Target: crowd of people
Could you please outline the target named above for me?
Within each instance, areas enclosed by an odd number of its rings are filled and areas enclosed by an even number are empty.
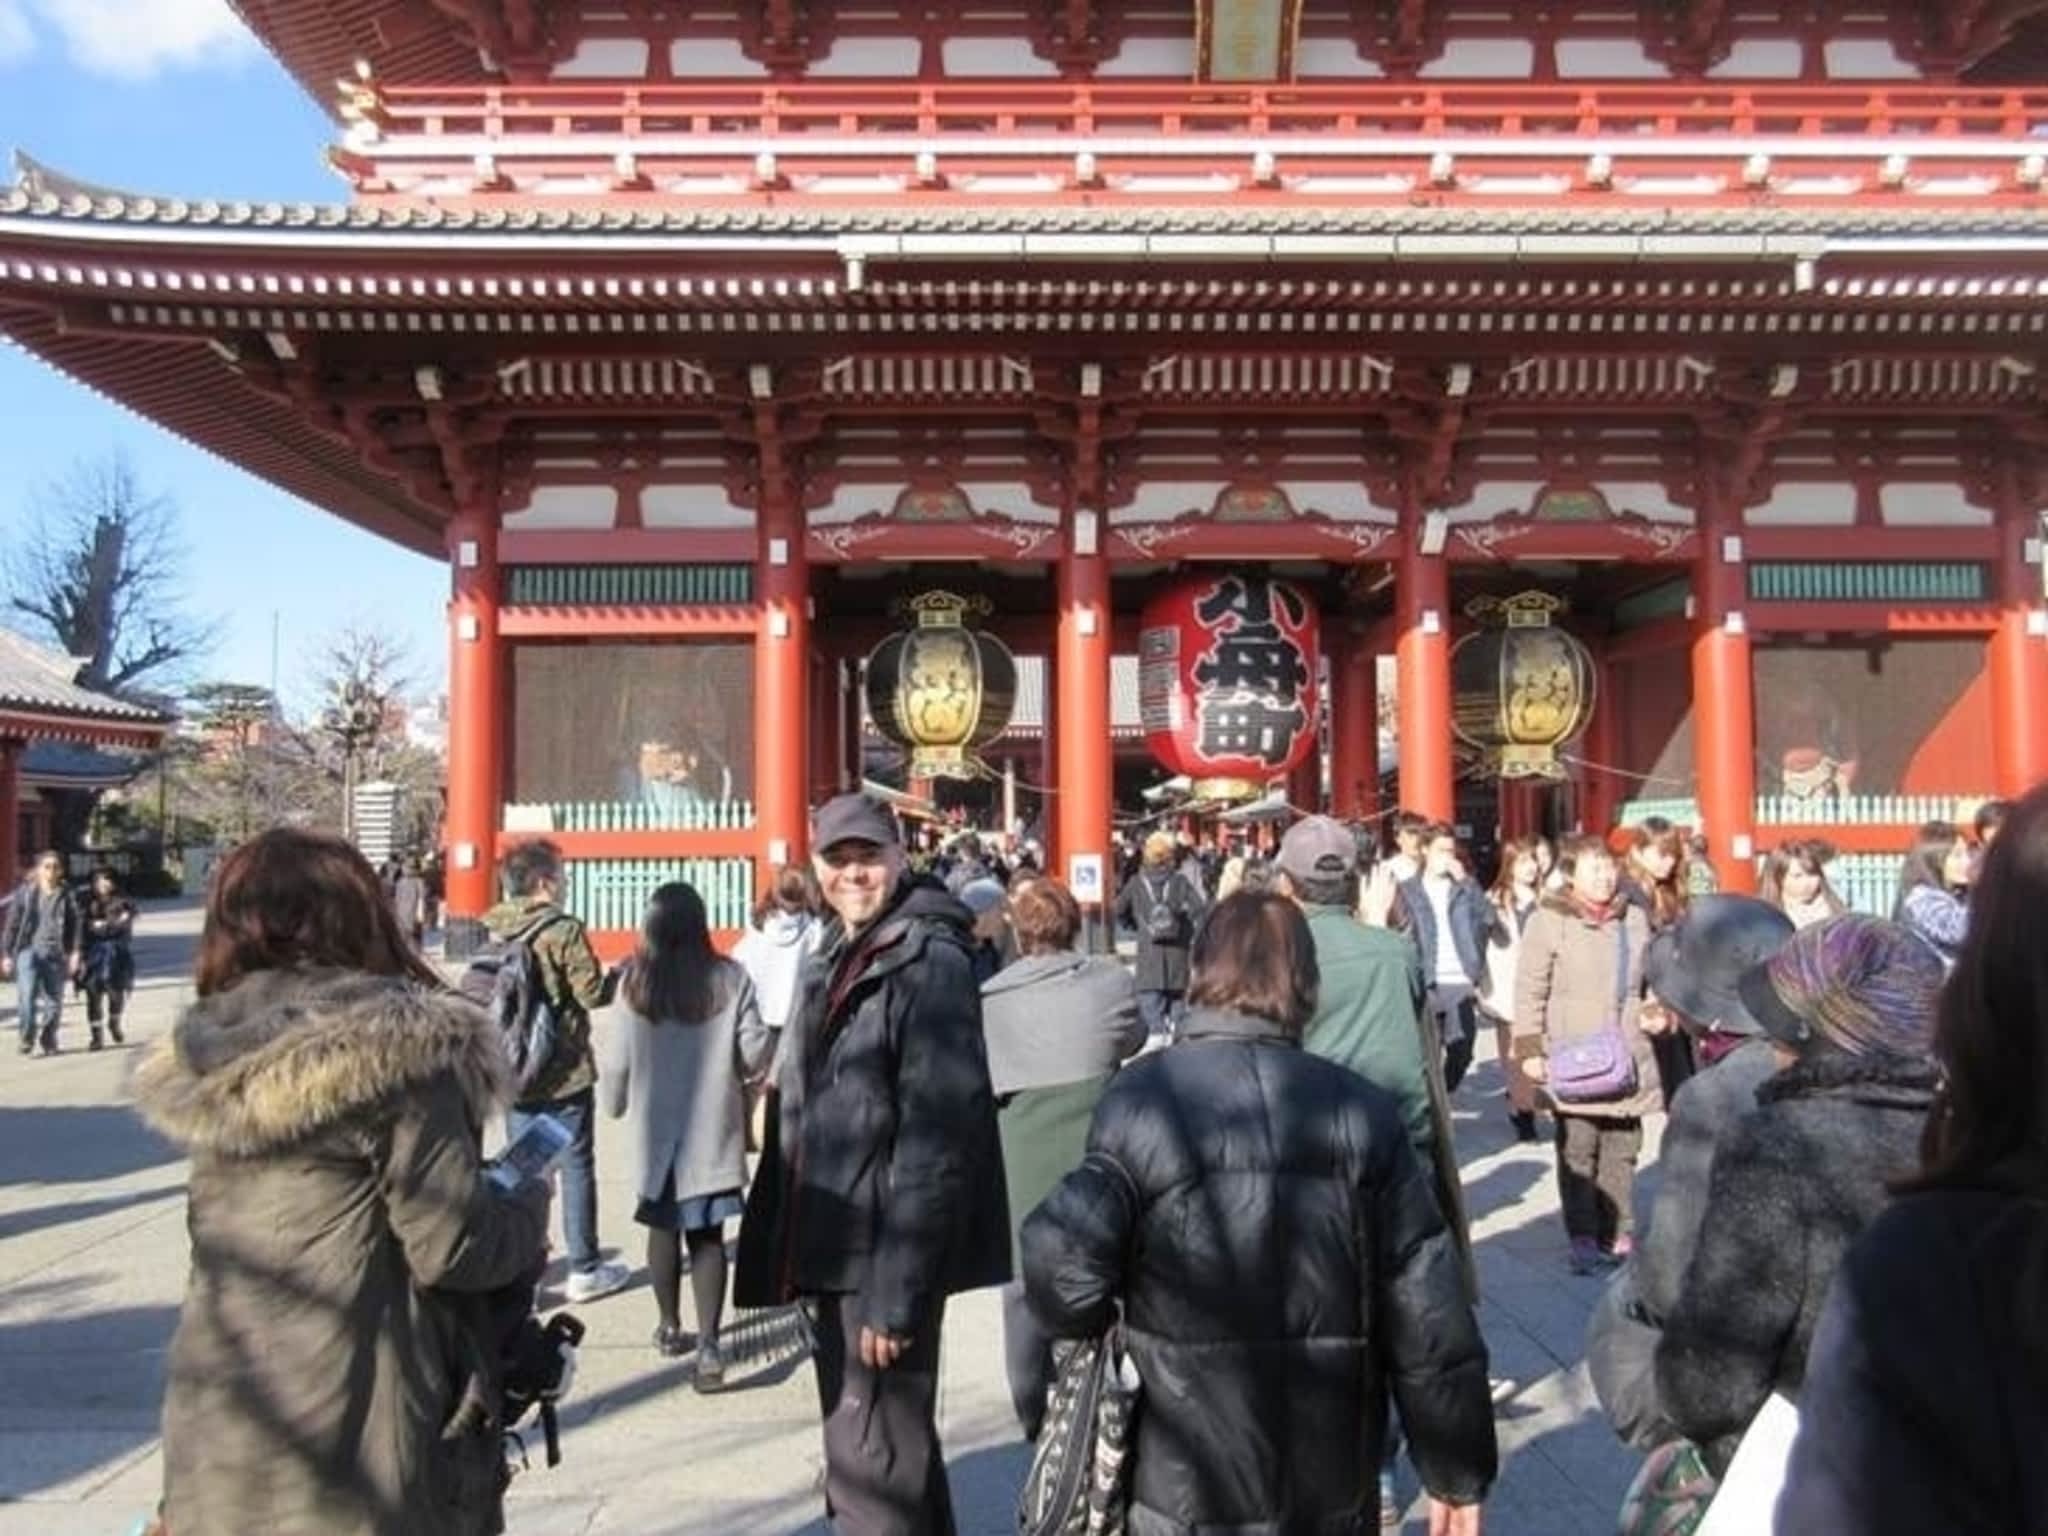
[[[1621,1530],[1680,1536],[1735,1508],[1778,1508],[1777,1530],[2015,1532],[2048,1529],[2048,1476],[2026,1450],[2048,1425],[2048,1342],[2037,1301],[2048,1272],[2048,967],[2028,928],[2048,894],[2048,791],[1918,837],[1888,919],[1847,911],[1815,841],[1773,851],[1758,898],[1713,893],[1679,828],[1507,842],[1483,887],[1450,827],[1400,815],[1389,847],[1330,817],[1302,817],[1262,856],[1221,861],[1154,833],[1102,918],[1128,938],[1130,963],[1086,942],[1088,914],[1063,882],[975,840],[911,850],[879,803],[844,795],[815,812],[810,866],[782,870],[730,959],[716,951],[700,894],[680,880],[653,892],[634,953],[608,972],[563,897],[561,852],[540,838],[508,851],[490,948],[451,992],[376,872],[337,840],[280,829],[233,850],[210,888],[193,1006],[145,1056],[135,1086],[144,1115],[191,1153],[192,1276],[172,1353],[165,1412],[165,1529],[472,1534],[501,1530],[509,1349],[532,1323],[555,1198],[571,1305],[628,1288],[632,1272],[598,1244],[595,1116],[625,1120],[659,1356],[689,1360],[698,1391],[727,1387],[726,1309],[800,1305],[813,1341],[828,1512],[845,1536],[954,1530],[937,1414],[941,1336],[953,1296],[999,1286],[1010,1402],[1027,1441],[1072,1441],[1072,1341],[1120,1355],[1141,1398],[1119,1495],[1136,1536],[1351,1531],[1399,1524],[1398,1460],[1419,1479],[1433,1536],[1477,1534],[1498,1463],[1495,1406],[1452,1113],[1453,1095],[1496,1097],[1517,1140],[1551,1134],[1569,1270],[1601,1285],[1586,1352],[1601,1407],[1642,1458]],[[135,911],[106,880],[79,903],[52,860],[11,904],[4,951],[23,988],[24,1048],[44,1042],[69,975],[117,1039],[131,965],[91,948],[126,944]],[[1665,1114],[1654,1201],[1635,1192],[1647,1121]],[[1488,1032],[1500,1075],[1468,1073]],[[484,1158],[493,1123],[512,1150]],[[520,1163],[537,1131],[551,1156]]]

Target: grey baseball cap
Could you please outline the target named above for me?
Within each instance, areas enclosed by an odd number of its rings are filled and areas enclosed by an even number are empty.
[[[886,847],[899,846],[901,840],[894,817],[886,807],[866,794],[851,791],[831,799],[815,812],[812,824],[812,848],[821,853],[838,843],[859,841]]]
[[[1283,836],[1275,860],[1275,867],[1295,880],[1325,880],[1347,877],[1356,873],[1359,866],[1359,851],[1356,837],[1348,826],[1329,816],[1313,815],[1296,822]]]

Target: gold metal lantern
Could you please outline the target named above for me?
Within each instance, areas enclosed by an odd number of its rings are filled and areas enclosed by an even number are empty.
[[[1565,770],[1559,753],[1584,732],[1596,701],[1593,657],[1577,638],[1552,622],[1567,606],[1562,600],[1540,592],[1525,592],[1505,599],[1481,598],[1466,610],[1484,626],[1458,642],[1451,655],[1455,734],[1479,755],[1478,772],[1504,778],[1564,778]]]
[[[869,714],[880,734],[908,751],[910,777],[976,778],[988,772],[976,753],[1009,725],[1017,687],[1015,658],[999,639],[971,625],[991,609],[986,598],[968,599],[949,592],[933,590],[906,603],[913,627],[886,637],[867,658],[865,690]]]

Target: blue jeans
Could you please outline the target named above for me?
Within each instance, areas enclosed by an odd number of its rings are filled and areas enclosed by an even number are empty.
[[[28,949],[20,952],[14,958],[18,997],[18,1028],[23,1043],[34,1042],[39,1027],[53,1034],[61,1018],[65,967],[63,955]]]
[[[601,1262],[597,1234],[597,1196],[594,1149],[594,1090],[586,1089],[567,1098],[507,1112],[507,1140],[517,1139],[536,1114],[546,1113],[561,1122],[571,1133],[571,1143],[559,1166],[559,1183],[564,1238],[571,1272],[589,1272]]]
[[[1143,989],[1137,995],[1140,1018],[1147,1030],[1148,1038],[1172,1037],[1182,1008],[1183,993]]]

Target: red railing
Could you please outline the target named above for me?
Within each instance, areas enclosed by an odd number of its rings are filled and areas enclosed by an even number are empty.
[[[1930,85],[1646,83],[1582,84],[1373,82],[1242,87],[1153,83],[912,82],[366,87],[354,92],[347,110],[389,141],[416,137],[670,137],[914,136],[918,138],[1288,136],[1679,138],[1697,136],[1793,137],[2025,138],[2048,123],[2048,90],[1978,89]]]

